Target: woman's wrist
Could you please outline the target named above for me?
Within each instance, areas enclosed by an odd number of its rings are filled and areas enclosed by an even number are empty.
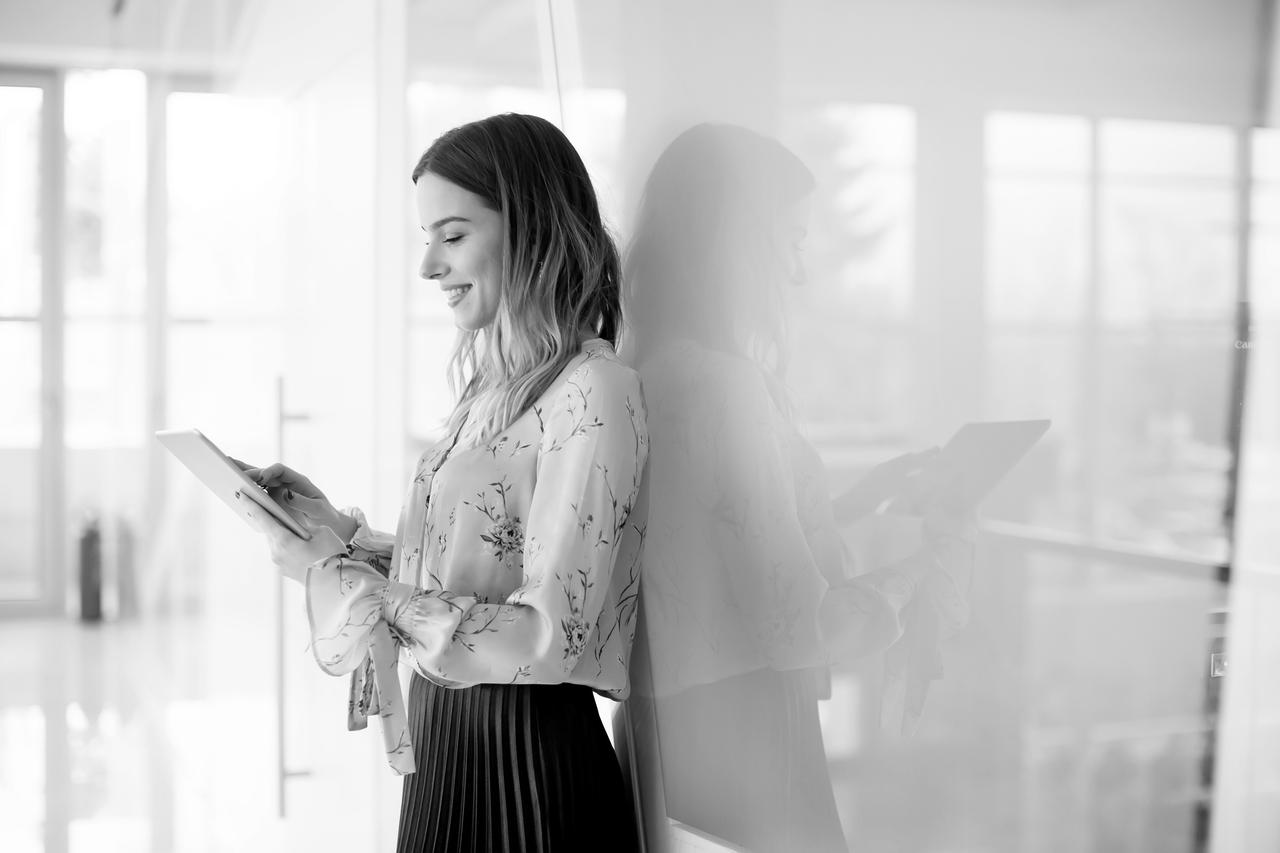
[[[360,525],[359,520],[346,513],[341,511],[337,511],[338,521],[340,529],[334,530],[342,540],[344,544],[350,545],[353,538]]]

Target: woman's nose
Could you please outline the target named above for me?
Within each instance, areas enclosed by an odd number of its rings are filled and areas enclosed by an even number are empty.
[[[419,272],[420,277],[430,280],[438,279],[444,276],[447,271],[447,267],[443,262],[438,253],[434,252],[429,246],[424,255]]]

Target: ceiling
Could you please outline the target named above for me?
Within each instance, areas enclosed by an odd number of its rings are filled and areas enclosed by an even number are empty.
[[[216,71],[230,54],[251,7],[257,5],[257,0],[0,0],[0,65],[45,67],[54,66],[121,66],[194,73]]]

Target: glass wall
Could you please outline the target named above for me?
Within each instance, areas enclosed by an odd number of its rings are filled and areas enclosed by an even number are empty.
[[[908,31],[911,13],[868,9],[842,16],[829,4],[762,5],[730,12],[711,3],[681,8],[677,27],[664,14],[671,7],[552,3],[545,26],[554,34],[563,126],[575,143],[590,149],[596,122],[573,109],[578,92],[615,91],[624,109],[619,137],[617,217],[624,246],[634,240],[642,187],[681,132],[702,122],[743,126],[797,154],[814,179],[807,225],[796,238],[804,285],[784,290],[791,342],[786,382],[798,431],[818,453],[833,496],[894,454],[942,443],[965,421],[1050,418],[1050,431],[985,501],[963,628],[927,641],[918,622],[889,647],[828,668],[815,691],[827,776],[850,850],[1200,850],[1209,845],[1221,679],[1209,665],[1224,652],[1230,621],[1223,569],[1231,552],[1232,388],[1238,377],[1236,338],[1240,172],[1236,135],[1226,122],[1158,121],[1070,108],[1045,76],[1018,78],[1021,97],[1002,97],[990,81],[1019,77],[967,23],[966,37],[989,46],[988,65],[971,69],[892,60],[869,33]],[[661,649],[648,648],[653,679],[629,705],[638,785],[662,819],[645,827],[671,850],[694,844],[671,820],[750,849],[750,816],[717,818],[678,774],[699,698],[694,690],[664,700]],[[652,575],[646,599],[652,642],[700,605]],[[757,715],[732,704],[716,705],[720,728],[736,731]],[[904,669],[918,719],[906,727],[892,674]],[[865,558],[865,524],[842,530],[850,550]],[[710,612],[720,619],[742,590],[731,586]],[[1037,109],[1009,109],[1000,101],[1036,104],[1035,85],[1045,84]],[[694,180],[676,205],[702,203]],[[769,241],[770,223],[762,218],[754,238]],[[1075,78],[1080,93],[1096,88],[1086,74]],[[836,51],[837,30],[858,47]],[[657,786],[644,774],[665,761]],[[733,15],[734,39],[724,39],[723,22]],[[681,577],[712,569],[687,564]],[[755,754],[745,729],[740,751]]]

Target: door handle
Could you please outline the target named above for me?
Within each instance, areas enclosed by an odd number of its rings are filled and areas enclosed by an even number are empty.
[[[285,680],[284,589],[285,579],[283,573],[276,571],[275,628],[276,710],[277,735],[278,813],[280,818],[286,818],[287,800],[286,782],[292,778],[311,776],[310,769],[289,769],[286,754],[286,695]],[[277,460],[283,460],[285,453],[285,439],[284,428],[286,423],[310,420],[309,415],[300,412],[292,413],[285,410],[284,375],[278,375],[276,382],[277,414]]]

